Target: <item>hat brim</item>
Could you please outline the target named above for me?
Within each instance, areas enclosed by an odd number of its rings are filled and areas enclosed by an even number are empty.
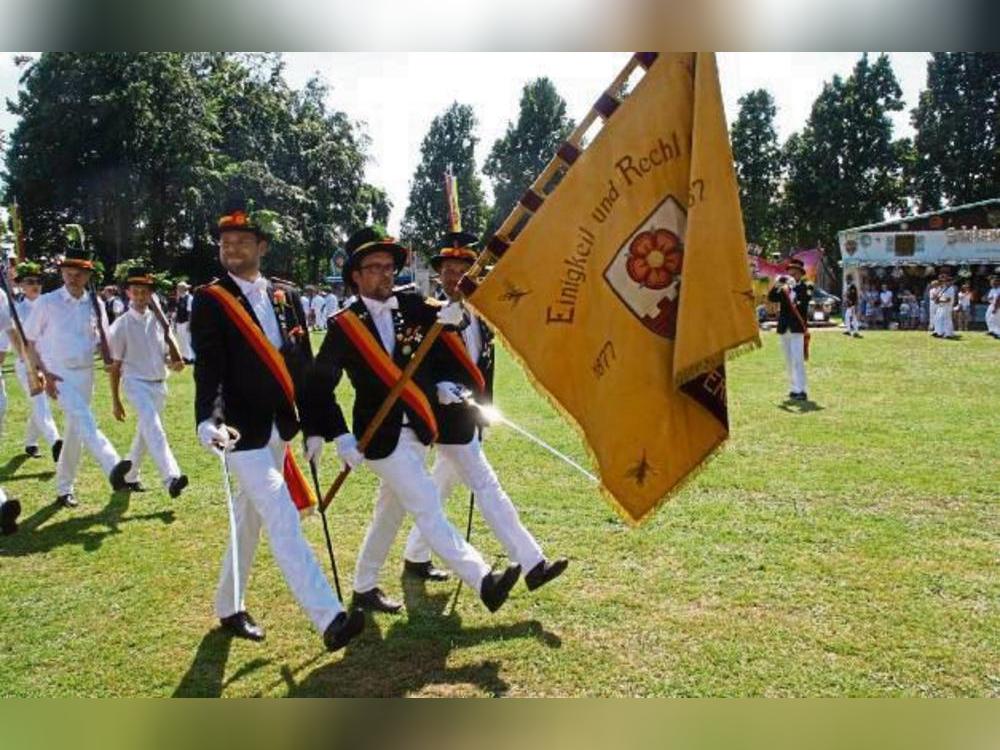
[[[134,277],[126,279],[125,283],[128,287],[133,285],[154,287],[156,282],[152,277]]]
[[[437,254],[430,259],[429,263],[434,271],[440,273],[440,268],[444,261],[449,260],[458,261],[468,263],[470,267],[475,263],[476,259],[475,257],[464,257],[458,256]]]
[[[58,268],[75,268],[83,270],[92,271],[94,270],[94,265],[92,261],[80,259],[70,258],[68,259],[64,259],[58,263]]]
[[[390,242],[376,244],[355,252],[344,262],[341,272],[343,279],[348,283],[354,285],[351,276],[353,271],[357,270],[362,259],[375,252],[389,252],[393,256],[395,267],[397,273],[404,268],[409,258],[409,250],[398,243]]]
[[[223,227],[213,226],[211,232],[213,239],[219,240],[224,232],[244,232],[256,235],[260,239],[268,241],[272,240],[271,236],[254,227],[246,226],[231,226]]]

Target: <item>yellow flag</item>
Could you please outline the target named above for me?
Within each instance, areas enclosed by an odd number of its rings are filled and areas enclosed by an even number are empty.
[[[606,123],[591,144],[576,155],[561,182],[540,204],[535,196],[532,217],[469,300],[496,328],[536,382],[580,428],[598,466],[602,488],[626,519],[641,523],[728,435],[724,355],[734,348],[760,345],[740,209],[714,54],[643,54],[646,74],[616,110],[606,96],[602,100]]]

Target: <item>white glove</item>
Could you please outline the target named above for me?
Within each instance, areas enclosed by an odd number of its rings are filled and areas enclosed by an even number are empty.
[[[451,302],[439,310],[437,317],[437,321],[446,326],[458,327],[462,325],[465,319],[465,312],[461,302]]]
[[[197,433],[199,440],[203,446],[210,449],[217,448],[227,449],[230,445],[231,436],[228,430],[223,426],[217,426],[210,418],[200,423],[197,428]]]
[[[318,435],[306,436],[304,450],[304,456],[307,462],[313,463],[314,462],[318,464],[324,448],[324,441],[322,437]]]
[[[442,405],[462,404],[464,400],[464,389],[456,383],[445,381],[437,383],[437,394],[438,402]]]
[[[352,433],[348,432],[339,436],[334,440],[336,447],[337,453],[342,462],[352,469],[357,468],[364,460],[364,455],[358,450],[356,437]]]

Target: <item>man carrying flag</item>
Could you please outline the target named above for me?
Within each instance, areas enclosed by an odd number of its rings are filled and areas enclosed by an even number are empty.
[[[323,574],[301,530],[299,512],[315,502],[287,444],[300,431],[299,414],[304,376],[312,364],[312,352],[297,293],[288,284],[265,278],[259,269],[276,227],[271,211],[249,214],[242,206],[231,205],[214,229],[219,241],[219,261],[227,273],[196,291],[190,324],[195,358],[195,406],[198,438],[206,448],[216,451],[230,448],[234,430],[238,437],[227,461],[241,489],[234,500],[235,534],[224,556],[216,598],[216,611],[222,626],[234,636],[259,641],[265,633],[244,608],[243,595],[262,526],[268,536],[272,553],[296,599],[332,652],[343,647],[364,628],[363,614],[346,612]]]
[[[426,452],[437,436],[438,427],[430,399],[438,393],[437,384],[455,379],[448,361],[441,356],[441,343],[437,340],[362,454],[355,435],[362,435],[436,319],[448,327],[462,324],[464,316],[460,305],[435,306],[418,294],[394,291],[393,278],[404,267],[409,252],[379,227],[367,227],[353,234],[348,242],[344,278],[357,292],[357,299],[328,321],[328,331],[316,359],[310,383],[305,428],[309,461],[318,459],[324,440],[334,440],[340,459],[353,469],[363,463],[380,477],[380,490],[372,521],[358,556],[354,581],[354,605],[382,612],[397,612],[402,605],[387,598],[378,586],[378,576],[406,513],[411,514],[423,537],[443,562],[477,593],[490,611],[496,611],[504,602],[522,570],[516,563],[501,572],[492,572],[478,551],[465,541],[445,517],[435,484],[425,469]],[[353,434],[349,429],[334,392],[345,369],[354,388]],[[459,397],[449,391],[443,397],[457,402]]]
[[[599,471],[602,491],[628,521],[640,524],[728,437],[725,361],[730,350],[760,346],[738,194],[715,61],[712,53],[637,53],[609,85],[485,248],[484,256],[459,286],[473,307],[489,321],[530,374],[533,383],[549,395],[582,432]],[[620,90],[640,68],[645,72],[623,100]],[[599,117],[604,125],[584,148],[583,137]],[[492,271],[480,281],[479,273],[495,261]]]
[[[568,565],[566,558],[547,561],[538,543],[522,523],[516,509],[501,485],[483,450],[480,438],[483,421],[477,406],[461,401],[444,405],[439,399],[434,408],[439,428],[436,459],[431,473],[443,503],[458,483],[469,487],[488,527],[505,548],[509,558],[521,565],[528,589],[533,590],[560,575]],[[446,355],[454,360],[460,380],[457,387],[470,393],[477,402],[486,405],[492,402],[494,366],[493,333],[478,315],[472,314],[472,322],[459,333],[447,332],[442,334]],[[439,243],[440,251],[430,261],[449,300],[459,300],[458,283],[478,257],[473,245],[479,240],[473,235],[454,228]],[[415,526],[408,537],[404,559],[404,571],[425,579],[439,578],[431,564],[431,551]],[[455,390],[456,383],[441,383],[438,388]]]

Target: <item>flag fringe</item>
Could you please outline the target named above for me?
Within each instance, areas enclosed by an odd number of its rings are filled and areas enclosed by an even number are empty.
[[[544,385],[536,379],[522,357],[499,329],[494,329],[495,334],[532,386],[549,404],[558,413],[567,421],[580,440],[599,478],[598,490],[603,499],[630,528],[637,528],[645,524],[663,504],[675,496],[697,475],[705,468],[707,463],[715,457],[728,438],[728,434],[722,438],[706,453],[705,457],[638,518],[634,518],[604,485],[600,475],[600,464],[590,445],[582,428],[576,420],[552,395]],[[755,338],[736,346],[737,353],[744,353],[760,346],[759,338]],[[708,367],[706,371],[714,368]]]
[[[758,332],[750,337],[719,353],[714,354],[699,361],[679,371],[675,376],[674,383],[677,388],[699,376],[711,371],[729,361],[761,348],[762,343]]]

